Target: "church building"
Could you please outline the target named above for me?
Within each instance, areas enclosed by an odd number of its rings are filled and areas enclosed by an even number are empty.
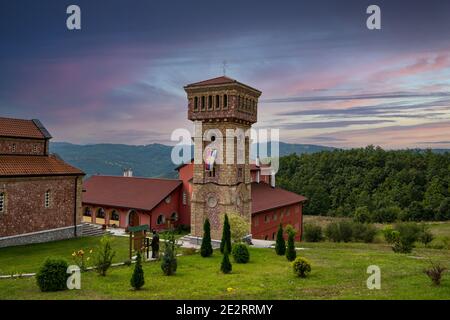
[[[222,232],[224,214],[230,212],[238,213],[250,223],[248,234],[251,238],[274,240],[279,224],[292,225],[297,231],[297,241],[301,238],[303,224],[302,210],[306,197],[275,187],[275,176],[262,176],[259,164],[250,162],[249,150],[250,142],[248,138],[244,139],[245,154],[241,163],[238,158],[238,152],[234,152],[234,159],[227,158],[226,142],[221,151],[211,146],[217,136],[226,137],[227,130],[248,130],[257,121],[258,101],[261,91],[230,78],[224,76],[184,86],[188,100],[188,119],[201,124],[202,131],[197,133],[201,137],[194,137],[194,156],[203,160],[203,154],[209,154],[213,160],[207,163],[194,161],[178,167],[179,179],[156,179],[132,177],[130,170],[126,170],[123,177],[93,176],[85,182],[83,198],[83,221],[125,228],[129,226],[147,224],[153,229],[161,230],[167,228],[168,224],[190,226],[192,238],[202,238],[204,220],[208,218],[211,223],[211,235],[213,240],[220,240]],[[220,163],[214,159],[224,159]]]
[[[4,118],[0,118],[0,247],[64,239],[80,235],[82,179],[84,175],[82,171],[66,163],[57,156],[49,154],[49,142],[52,137],[39,120],[28,120]]]

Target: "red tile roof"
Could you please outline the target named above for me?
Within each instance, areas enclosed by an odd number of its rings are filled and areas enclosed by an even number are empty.
[[[305,197],[297,194],[277,187],[273,188],[269,185],[265,183],[252,183],[251,187],[252,199],[252,214],[274,209],[294,204],[303,202],[307,200]]]
[[[93,176],[84,182],[84,188],[86,191],[83,195],[83,203],[106,206],[126,208],[150,211],[168,196],[177,188],[182,184],[181,180],[160,179],[129,177],[111,176]]]
[[[4,118],[0,117],[0,136],[9,137],[31,138],[38,139],[44,139],[45,137],[41,130],[37,126],[33,120],[14,119],[8,118]]]
[[[202,81],[194,83],[189,84],[185,87],[203,86],[216,85],[233,83],[237,83],[237,80],[235,80],[225,76],[221,76],[219,77],[218,77]]]
[[[54,155],[46,156],[33,156],[11,155],[0,155],[0,177],[9,176],[38,176],[61,175],[85,175],[82,171],[66,163],[58,157]]]

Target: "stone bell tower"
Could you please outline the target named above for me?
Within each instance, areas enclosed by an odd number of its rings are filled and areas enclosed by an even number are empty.
[[[223,76],[216,78],[191,84],[184,87],[188,100],[188,118],[196,124],[196,131],[194,137],[194,153],[195,157],[191,206],[191,236],[198,237],[203,237],[203,226],[205,219],[209,218],[211,225],[211,239],[220,240],[222,236],[224,213],[238,213],[249,222],[248,234],[251,234],[251,178],[249,160],[250,136],[239,135],[231,136],[227,132],[246,132],[257,120],[257,103],[262,92],[228,77]],[[239,145],[245,147],[243,152],[238,150]],[[222,147],[218,146],[222,140]]]

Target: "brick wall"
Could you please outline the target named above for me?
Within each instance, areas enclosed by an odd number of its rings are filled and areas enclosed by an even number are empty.
[[[292,225],[296,229],[297,233],[295,237],[296,241],[300,241],[302,230],[302,204],[294,204],[296,205],[287,206],[272,210],[257,213],[252,216],[252,237],[256,239],[263,239],[272,240],[276,239],[276,235],[280,223],[282,223],[284,229],[288,225]],[[286,234],[284,238],[287,238]]]
[[[68,177],[47,177],[25,178],[0,178],[0,192],[6,193],[6,206],[4,212],[0,214],[0,237],[12,236],[16,235],[72,226],[74,225],[74,211],[76,205],[76,222],[78,225],[81,221],[81,203],[82,181],[81,177]],[[50,189],[50,204],[49,208],[45,208],[45,192]],[[75,203],[75,196],[77,192],[77,200]]]
[[[45,140],[29,139],[18,139],[12,138],[0,137],[0,154],[4,154],[35,155],[46,155],[46,144],[47,144]]]

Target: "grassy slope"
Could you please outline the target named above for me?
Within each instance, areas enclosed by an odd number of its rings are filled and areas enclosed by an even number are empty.
[[[129,282],[132,272],[132,267],[123,267],[113,268],[107,277],[103,278],[92,272],[84,273],[82,279],[82,290],[53,293],[40,293],[33,279],[0,280],[0,299],[240,299],[381,299],[450,299],[450,275],[446,275],[440,287],[433,287],[428,278],[421,272],[428,262],[424,259],[430,257],[450,266],[450,255],[448,250],[416,249],[411,256],[396,254],[385,244],[337,244],[325,242],[315,244],[305,243],[300,245],[307,249],[298,253],[312,261],[313,271],[307,279],[294,278],[290,265],[284,257],[278,257],[271,249],[251,249],[251,263],[244,265],[233,264],[233,273],[225,276],[219,272],[221,257],[216,251],[212,258],[201,258],[198,254],[179,258],[179,268],[175,277],[163,277],[159,264],[154,262],[144,264],[146,283],[144,290],[136,292],[130,289]],[[13,263],[19,269],[33,272],[47,254],[69,258],[72,251],[81,247],[88,249],[94,246],[99,238],[88,238],[50,244],[4,249],[0,249],[0,265],[2,269],[6,263]],[[366,267],[373,264],[380,266],[382,273],[382,290],[368,290],[365,283],[368,276]],[[118,257],[125,259],[127,255],[127,238],[115,239],[114,249],[118,250]],[[235,288],[232,292],[227,292],[228,287]]]

